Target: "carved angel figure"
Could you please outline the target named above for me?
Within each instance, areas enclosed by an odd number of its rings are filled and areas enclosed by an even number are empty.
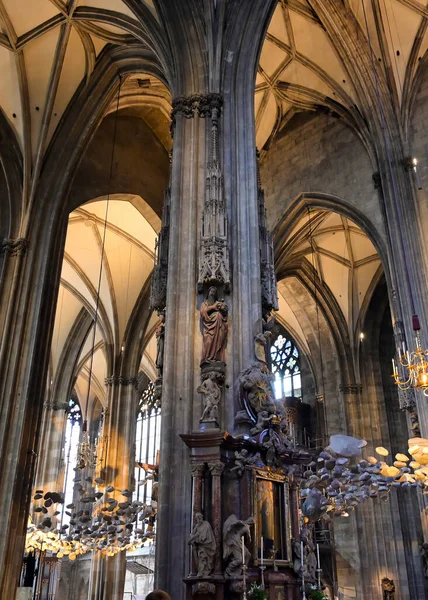
[[[197,577],[206,577],[210,575],[213,570],[216,547],[215,538],[210,524],[208,521],[204,521],[202,514],[198,513],[195,516],[195,524],[187,543],[193,545],[198,572],[197,573]]]
[[[221,396],[221,390],[218,384],[210,377],[207,377],[197,389],[197,391],[203,395],[204,399],[204,410],[200,422],[207,421],[217,421],[218,415],[218,407]]]
[[[251,535],[250,526],[254,524],[254,518],[251,517],[244,521],[238,519],[233,513],[224,523],[223,528],[223,559],[228,561],[228,565],[225,571],[226,577],[233,578],[239,578],[242,574],[242,537],[244,537],[244,542],[251,542]],[[247,566],[251,556],[249,550],[245,546],[245,563]]]
[[[210,287],[207,298],[202,304],[200,310],[203,326],[203,348],[201,360],[201,366],[207,363],[214,362],[225,362],[225,350],[227,342],[228,325],[227,322],[228,308],[225,302],[218,300],[218,290],[214,287]]]
[[[231,469],[231,473],[232,472],[236,471],[238,476],[242,476],[245,469],[246,465],[252,465],[256,463],[261,458],[259,453],[252,455],[249,454],[248,450],[244,448],[240,451],[235,451],[235,466]]]
[[[269,415],[268,411],[263,411],[258,412],[256,425],[250,430],[251,435],[255,435],[260,432],[264,430],[267,426],[268,427],[273,415]]]

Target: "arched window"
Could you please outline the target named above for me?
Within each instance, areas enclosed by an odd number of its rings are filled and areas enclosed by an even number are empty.
[[[67,413],[67,420],[65,436],[65,446],[64,450],[65,470],[64,486],[65,500],[65,505],[69,504],[73,502],[74,486],[73,480],[76,474],[74,468],[77,462],[77,452],[79,443],[82,420],[82,413],[77,399],[74,395],[70,398]],[[68,517],[64,516],[64,523],[68,522]]]
[[[158,453],[160,446],[161,412],[160,404],[158,403],[154,394],[155,385],[150,380],[141,395],[137,419],[136,436],[136,458],[135,477],[136,487],[134,495],[134,500],[139,500],[145,503],[149,503],[152,499],[153,483],[158,478],[154,468],[158,462]]]
[[[272,372],[275,378],[274,383],[275,397],[279,399],[290,396],[299,398],[302,394],[301,385],[301,378],[299,352],[293,341],[285,334],[280,333],[270,348],[272,365]]]

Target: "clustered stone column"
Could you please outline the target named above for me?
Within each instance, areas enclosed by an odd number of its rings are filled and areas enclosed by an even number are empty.
[[[105,382],[107,389],[107,412],[104,427],[106,442],[105,455],[100,473],[105,485],[112,485],[115,491],[110,494],[120,502],[124,501],[120,491],[131,488],[132,465],[135,460],[133,453],[135,446],[136,397],[135,384],[137,380],[136,376],[114,375],[107,378]],[[126,571],[126,552],[120,552],[112,557],[102,557],[95,555],[92,560],[89,596],[90,600],[123,600]]]

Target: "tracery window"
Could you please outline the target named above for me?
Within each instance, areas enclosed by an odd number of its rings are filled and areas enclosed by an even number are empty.
[[[77,462],[77,453],[82,423],[82,413],[77,399],[74,395],[70,398],[67,413],[67,419],[65,435],[65,446],[64,450],[65,466],[65,484],[64,488],[65,494],[65,505],[69,504],[73,502],[74,485],[73,480],[76,475],[74,469]],[[67,517],[64,517],[64,523],[67,523]]]
[[[274,383],[275,397],[278,399],[289,396],[300,398],[302,393],[301,386],[301,377],[299,352],[293,341],[285,334],[280,333],[270,348],[272,365],[272,372],[274,375]]]
[[[134,500],[139,500],[145,503],[151,503],[153,492],[153,484],[158,474],[153,469],[158,463],[159,458],[158,454],[160,446],[161,414],[161,409],[159,404],[155,401],[154,392],[154,383],[151,380],[141,395],[137,419],[136,436],[136,457],[135,478],[136,488],[134,494]]]

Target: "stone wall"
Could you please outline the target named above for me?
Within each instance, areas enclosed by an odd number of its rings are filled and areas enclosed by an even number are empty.
[[[417,168],[422,188],[421,190],[416,190],[425,247],[424,251],[425,263],[427,262],[428,252],[428,233],[424,225],[428,220],[428,139],[427,135],[428,125],[428,77],[426,76],[422,81],[415,98],[411,115],[411,124],[409,130],[409,156],[417,158],[418,162]],[[417,182],[415,177],[412,178],[417,189]]]
[[[287,127],[286,133],[278,135],[261,161],[261,179],[265,192],[265,199],[269,226],[273,228],[296,198],[303,192],[319,192],[339,197],[366,216],[383,236],[384,230],[378,196],[372,177],[375,170],[361,141],[352,131],[336,119],[323,115],[315,114],[306,119],[298,115]],[[294,126],[289,129],[294,120]]]

